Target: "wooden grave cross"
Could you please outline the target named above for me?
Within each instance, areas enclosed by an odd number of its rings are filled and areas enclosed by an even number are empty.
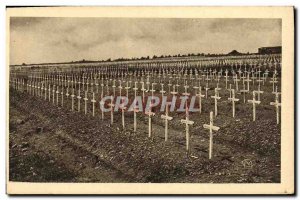
[[[210,88],[208,86],[208,82],[206,84],[205,90],[206,92],[205,97],[206,99],[208,95],[208,91]]]
[[[277,123],[278,125],[280,120],[279,117],[279,108],[281,105],[281,103],[279,103],[279,93],[275,93],[275,102],[270,102],[270,106],[271,105],[275,106],[276,111],[276,115]]]
[[[72,88],[71,102],[71,110],[74,111],[74,96],[75,98],[74,92],[74,88]]]
[[[91,101],[92,103],[92,115],[94,118],[95,114],[95,104],[97,101],[95,99],[95,94],[93,91],[92,95],[93,93],[93,97]]]
[[[254,91],[254,92],[258,94],[258,101],[260,101],[260,94],[263,94],[265,92],[260,90],[260,85],[258,85],[258,90]]]
[[[109,86],[108,81],[110,80],[106,79],[106,94],[109,95]]]
[[[197,97],[197,92],[199,88],[198,86],[194,86],[193,89],[195,90],[195,94]]]
[[[228,70],[226,68],[225,75],[225,80],[226,90],[228,87],[227,88],[228,83]]]
[[[235,119],[235,102],[240,100],[236,98],[235,97],[235,91],[233,88],[231,91],[232,95],[233,96],[227,99],[232,102],[232,106],[233,116]]]
[[[163,99],[164,93],[167,91],[164,91],[164,85],[165,84],[161,83],[161,88],[160,92],[162,96]]]
[[[77,94],[78,104],[78,112],[80,112],[80,102],[81,98],[80,93],[81,95],[80,90],[78,90],[78,96]]]
[[[194,124],[194,121],[189,120],[189,112],[188,107],[186,102],[186,117],[185,119],[181,119],[181,123],[185,124],[186,138],[186,149],[189,155],[190,151],[190,137],[189,126]]]
[[[186,82],[184,86],[185,92],[181,95],[188,96],[190,95],[191,94],[187,92],[187,90],[189,87]]]
[[[90,82],[91,87],[91,91],[89,92],[93,93],[94,91],[94,81],[96,81],[92,78]]]
[[[123,103],[122,103],[120,108],[122,112],[122,126],[124,130],[125,128],[125,110],[128,108],[124,106]]]
[[[61,105],[63,108],[64,98],[64,86],[62,86],[61,93]]]
[[[276,80],[276,76],[274,74],[272,78],[270,79],[273,79],[269,82],[272,83],[272,88],[273,88],[272,92],[276,91],[274,90],[275,88],[275,83],[279,82]]]
[[[44,92],[44,99],[46,102],[47,98],[47,91],[48,91],[46,86],[46,82],[44,88],[44,90],[45,94]]]
[[[176,96],[178,92],[176,92],[175,87],[175,85],[173,85],[173,91],[171,91],[171,93],[173,96],[174,98],[175,94]]]
[[[145,86],[144,81],[139,82],[142,84],[142,89],[141,87],[142,94],[143,104],[145,100],[145,92],[146,90],[144,86],[144,84]]]
[[[201,115],[202,109],[202,97],[203,97],[206,95],[202,95],[202,88],[200,85],[199,89],[199,93],[195,95],[199,97],[199,111]]]
[[[172,92],[171,91],[171,89],[172,83],[171,85],[171,80],[169,80],[168,87],[168,93]]]
[[[101,110],[102,106],[104,109],[104,104],[106,104],[102,101],[100,101],[99,104],[100,104],[101,114],[101,118],[103,121],[104,117],[104,112],[102,108]],[[102,98],[103,98],[103,97],[102,96]]]
[[[218,108],[217,103],[217,101],[221,99],[221,97],[219,97],[219,94],[217,88],[215,88],[215,95],[210,97],[215,99],[215,116],[217,116],[218,112],[217,106]]]
[[[257,100],[256,101],[255,95],[256,97],[255,93],[256,94],[254,90],[253,92],[253,99],[252,100],[248,100],[249,103],[252,103],[253,107],[253,121],[257,120],[256,119],[256,104],[260,104],[261,102]]]
[[[247,89],[249,92],[250,88],[250,83],[249,82],[253,81],[249,78],[249,74],[247,74],[247,79],[244,80],[247,82]]]
[[[208,125],[209,124],[205,124],[202,126],[206,129],[209,129],[210,136],[209,143],[209,159],[212,159],[213,147],[213,131],[218,131],[220,128],[216,126],[214,126],[213,121],[213,112],[210,112],[210,124]]]
[[[69,93],[69,88],[67,86],[67,90],[66,92],[67,100],[70,94]]]
[[[51,85],[49,84],[48,94],[49,102],[51,101]]]
[[[111,109],[111,126],[113,124],[114,120],[114,109],[112,109],[116,106],[115,105],[113,102],[113,98],[110,103],[108,105]]]
[[[152,89],[150,90],[152,94],[152,98],[154,95],[155,90],[156,91],[154,88],[154,86],[158,83],[153,82],[152,85]]]
[[[87,89],[85,92],[85,97],[83,99],[85,102],[85,114],[87,114],[87,100],[88,102],[87,93]]]
[[[135,82],[135,87],[133,88],[135,97],[136,98],[138,88],[137,85],[138,82]]]
[[[134,114],[134,132],[138,131],[137,130],[137,119],[136,118],[137,112],[139,112],[138,106],[137,108],[136,106],[133,110]]]
[[[245,104],[246,101],[246,97],[245,99],[246,93],[250,92],[247,90],[246,91],[245,84],[243,84],[243,90],[240,90],[241,93],[243,93],[243,101]]]
[[[52,92],[52,96],[53,104],[55,104],[55,95],[56,89],[55,91],[56,85],[53,85]]]
[[[173,119],[173,117],[170,117],[169,114],[169,106],[167,103],[166,107],[166,111],[165,115],[161,115],[161,118],[165,120],[165,141],[169,140],[168,139],[168,121]]]
[[[152,137],[152,116],[156,115],[154,114],[156,113],[152,112],[152,105],[150,105],[150,107],[149,111],[146,111],[145,114],[148,115],[148,137]]]
[[[234,81],[236,85],[236,89],[237,93],[239,89],[239,83],[237,83],[241,80],[239,79],[238,78],[237,73],[234,79],[236,79]]]
[[[113,80],[113,86],[112,84],[113,91],[113,95],[115,98],[115,91],[116,85],[115,84],[115,80]]]
[[[128,91],[130,88],[128,84],[128,80],[126,83],[125,91],[126,89],[126,95],[128,99]]]

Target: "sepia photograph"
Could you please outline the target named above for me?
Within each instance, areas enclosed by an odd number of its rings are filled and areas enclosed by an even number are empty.
[[[9,194],[201,194],[265,194],[290,194],[294,192],[294,50],[294,34],[293,7],[193,7],[156,7],[80,7],[42,8],[7,8],[7,56],[9,61],[7,65],[7,100],[7,181]],[[62,188],[60,184],[69,185],[70,189]]]

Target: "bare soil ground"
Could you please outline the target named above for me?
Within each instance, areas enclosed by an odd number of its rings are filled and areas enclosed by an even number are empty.
[[[125,112],[126,130],[121,129],[121,113],[114,113],[114,124],[110,126],[110,113],[105,113],[105,120],[100,119],[99,105],[97,105],[96,117],[92,117],[90,112],[85,116],[83,112],[71,111],[71,99],[65,99],[65,106],[62,108],[40,97],[31,96],[27,93],[10,90],[9,121],[9,180],[14,181],[47,182],[184,182],[207,183],[280,183],[280,125],[276,125],[275,107],[268,105],[270,101],[274,101],[274,95],[270,94],[262,95],[262,105],[257,106],[257,121],[252,122],[252,104],[243,104],[242,95],[238,96],[240,101],[236,106],[236,118],[232,118],[232,108],[226,97],[221,93],[222,98],[219,102],[219,114],[213,123],[220,127],[220,131],[214,133],[214,145],[213,160],[208,160],[208,143],[209,135],[208,130],[203,129],[203,124],[209,123],[209,111],[213,110],[215,102],[211,99],[203,99],[203,114],[191,113],[191,118],[195,123],[191,128],[191,156],[187,156],[185,149],[185,134],[184,125],[180,123],[180,119],[185,119],[185,113],[169,113],[174,118],[169,124],[169,141],[164,142],[164,124],[158,112],[153,119],[153,139],[148,139],[148,116],[142,113],[138,113],[138,133],[133,133],[133,113]],[[251,95],[247,94],[246,99],[252,99]],[[209,96],[215,93],[211,90]],[[90,102],[87,108],[91,109]],[[81,106],[83,110],[83,100]]]

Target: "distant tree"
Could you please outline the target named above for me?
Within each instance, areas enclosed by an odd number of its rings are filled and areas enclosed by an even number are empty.
[[[27,64],[23,63],[21,64],[24,66]]]
[[[154,54],[152,58],[154,59],[157,58],[156,54],[155,56]]]
[[[110,62],[111,60],[111,58],[107,59],[106,61]]]

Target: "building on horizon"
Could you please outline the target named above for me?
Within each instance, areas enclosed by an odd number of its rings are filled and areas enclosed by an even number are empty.
[[[282,46],[276,46],[272,47],[264,47],[258,48],[258,53],[261,54],[281,54],[282,50]]]

